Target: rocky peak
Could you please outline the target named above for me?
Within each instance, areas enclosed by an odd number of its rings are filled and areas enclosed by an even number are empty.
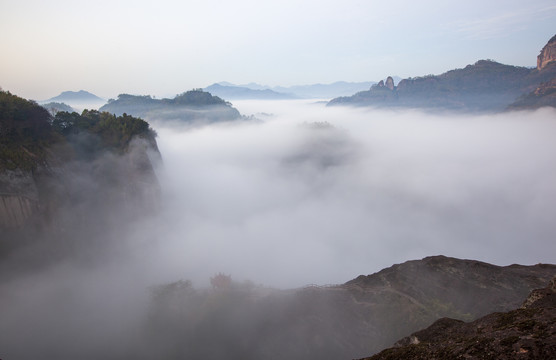
[[[386,88],[392,91],[393,91],[395,87],[393,78],[390,76],[388,76],[386,80],[387,81],[381,80],[376,84],[371,87],[371,90],[376,89],[381,89]]]
[[[554,35],[543,48],[537,58],[537,69],[542,70],[547,64],[551,62],[556,61],[556,35]]]
[[[386,80],[385,86],[391,90],[394,90],[394,81],[392,77],[390,76],[388,76]]]

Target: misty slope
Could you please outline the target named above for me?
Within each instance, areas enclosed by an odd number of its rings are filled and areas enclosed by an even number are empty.
[[[40,105],[42,106],[48,110],[51,114],[51,115],[55,115],[56,113],[62,111],[69,112],[71,112],[69,113],[77,111],[70,106],[64,103],[54,102],[50,102],[48,103],[44,103]]]
[[[119,95],[117,99],[110,99],[106,105],[102,106],[99,110],[108,112],[120,115],[125,113],[147,119],[149,121],[162,121],[166,122],[171,121],[189,124],[203,124],[224,121],[231,121],[238,120],[242,118],[238,110],[232,107],[231,104],[207,92],[198,89],[185,92],[172,99],[155,99],[150,96],[139,96],[124,94]]]
[[[480,112],[503,111],[519,97],[532,91],[540,84],[556,78],[556,64],[550,58],[542,60],[543,67],[539,66],[534,69],[501,64],[490,60],[481,60],[462,69],[455,69],[439,75],[431,75],[401,80],[396,87],[390,89],[384,86],[373,86],[367,91],[363,91],[348,97],[341,97],[330,100],[329,105],[347,105],[385,107],[420,108],[432,110],[447,110]],[[529,108],[535,108],[551,104],[549,103],[529,103]]]
[[[519,309],[501,313],[493,313],[469,323],[447,318],[440,319],[427,328],[398,341],[393,348],[388,349],[365,360],[407,359],[411,360],[467,358],[472,359],[551,359],[556,357],[556,276],[547,287],[533,291]]]
[[[508,110],[516,110],[535,109],[546,106],[556,107],[556,78],[549,81],[541,83],[535,90],[527,94],[520,97],[513,103],[508,106]],[[556,63],[550,65],[556,67]]]
[[[556,272],[556,265],[513,266],[501,267],[475,261],[435,256],[390,267],[372,275],[359,277],[342,285],[323,287],[313,286],[295,290],[271,291],[241,284],[208,292],[196,291],[189,282],[179,282],[158,287],[155,291],[151,308],[149,325],[146,337],[153,341],[144,352],[156,350],[158,355],[168,358],[215,359],[224,356],[235,359],[333,359],[361,357],[376,352],[418,329],[428,325],[437,319],[448,316],[469,320],[493,311],[509,310],[519,305],[528,292],[546,283]]]
[[[145,121],[129,116],[117,116],[96,111],[85,111],[80,115],[76,113],[58,112],[53,118],[47,110],[35,103],[18,97],[6,92],[0,92],[0,128],[2,132],[0,143],[0,228],[2,232],[0,239],[0,258],[4,258],[13,250],[34,243],[43,244],[45,253],[36,255],[37,262],[48,261],[48,253],[71,251],[79,243],[94,242],[107,229],[115,225],[116,219],[123,221],[139,214],[151,211],[156,207],[159,185],[153,170],[153,163],[159,156],[153,131]]]

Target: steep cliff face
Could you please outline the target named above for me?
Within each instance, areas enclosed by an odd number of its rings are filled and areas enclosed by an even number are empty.
[[[38,201],[26,197],[21,195],[14,195],[9,194],[5,195],[0,195],[0,228],[15,228],[24,226],[28,220],[32,218],[38,211]]]
[[[61,112],[52,117],[46,110],[34,103],[5,92],[0,93],[0,194],[0,257],[20,246],[20,242],[34,242],[38,239],[54,239],[71,243],[75,246],[77,242],[93,242],[107,237],[105,233],[141,216],[155,213],[158,207],[160,189],[153,165],[161,160],[152,129],[143,120],[126,115],[118,117],[112,114],[86,110],[82,114]]]
[[[38,191],[31,173],[20,169],[14,170],[6,170],[0,171],[0,228],[15,228],[23,226],[31,218],[38,212]]]
[[[540,70],[544,69],[550,62],[556,61],[556,36],[555,34],[543,48],[537,58],[537,69]]]

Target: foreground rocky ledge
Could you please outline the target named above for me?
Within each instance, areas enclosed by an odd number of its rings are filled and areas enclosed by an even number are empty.
[[[401,359],[415,360],[421,359],[556,359],[556,276],[546,288],[534,290],[520,308],[509,312],[491,314],[469,323],[448,318],[440,319],[424,330],[419,331],[397,342],[394,347],[383,351],[372,357],[363,360],[378,360]]]

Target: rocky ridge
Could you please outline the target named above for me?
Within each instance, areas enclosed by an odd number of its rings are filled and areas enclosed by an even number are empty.
[[[152,348],[165,348],[187,358],[215,359],[224,356],[246,359],[269,359],[276,358],[299,359],[324,359],[359,358],[379,351],[389,346],[397,340],[429,325],[440,318],[450,317],[469,321],[494,311],[507,311],[518,307],[531,290],[543,286],[556,274],[556,265],[540,264],[532,266],[512,265],[503,267],[472,260],[464,260],[442,256],[433,256],[396,265],[371,275],[361,276],[344,284],[324,287],[314,286],[291,290],[269,290],[238,285],[210,292],[197,291],[188,282],[179,282],[158,287],[151,306],[148,338],[156,344]],[[162,357],[170,358],[176,354],[168,353]],[[189,347],[184,344],[196,344]]]
[[[413,78],[403,79],[395,86],[387,81],[382,82],[366,91],[362,91],[350,96],[332,99],[328,104],[329,106],[340,105],[368,106],[388,108],[413,108],[440,111],[487,112],[499,112],[509,109],[513,110],[523,108],[536,108],[544,106],[556,106],[550,97],[538,93],[547,87],[540,84],[549,84],[556,76],[556,35],[549,42],[544,48],[538,58],[538,68],[528,68],[501,64],[492,60],[481,60],[462,69],[455,69],[439,75],[429,75]],[[533,92],[523,105],[513,103],[520,97]]]
[[[412,360],[431,359],[454,359],[458,358],[473,359],[551,359],[556,357],[556,277],[554,277],[548,286],[541,289],[533,290],[520,308],[511,311],[493,313],[469,323],[449,318],[443,318],[435,322],[427,328],[402,339],[395,343],[394,347],[383,351],[376,355],[362,360],[379,360],[402,359]]]

